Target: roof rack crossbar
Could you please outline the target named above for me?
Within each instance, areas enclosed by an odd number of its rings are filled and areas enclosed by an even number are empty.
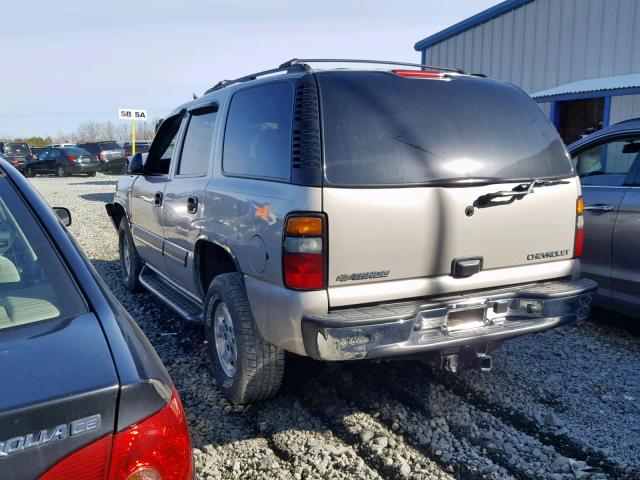
[[[310,63],[359,63],[368,64],[389,65],[425,68],[443,71],[447,71],[462,74],[467,74],[466,71],[459,69],[412,63],[392,61],[357,59],[300,59],[294,58],[280,65],[280,68],[286,68],[297,65],[304,65]]]
[[[260,77],[284,71],[289,72],[306,71],[310,70],[308,66],[300,63],[301,64],[294,64],[284,67],[280,67],[259,72],[230,80],[223,80],[219,82],[212,87],[205,91],[204,95],[233,84],[254,80]]]

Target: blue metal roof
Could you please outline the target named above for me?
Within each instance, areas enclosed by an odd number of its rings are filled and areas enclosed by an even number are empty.
[[[531,94],[531,97],[539,101],[548,97],[556,97],[560,96],[595,92],[610,91],[616,91],[626,89],[636,89],[640,88],[640,74],[632,74],[628,75],[624,75],[587,79],[573,82],[542,91]]]
[[[434,45],[483,23],[484,23],[534,1],[535,0],[506,0],[496,5],[473,16],[441,31],[418,42],[414,46],[416,51],[424,50]]]

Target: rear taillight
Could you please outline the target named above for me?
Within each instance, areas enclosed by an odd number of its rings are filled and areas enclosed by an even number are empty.
[[[579,197],[577,201],[576,208],[576,225],[574,247],[574,258],[578,258],[582,256],[583,251],[584,239],[584,203],[582,197]]]
[[[81,478],[85,480],[105,480],[109,469],[109,460],[111,452],[113,436],[109,435],[75,452],[61,461],[43,475],[39,480],[66,480],[74,478]]]
[[[320,214],[295,214],[289,216],[286,222],[283,243],[283,261],[284,283],[287,288],[298,290],[313,290],[325,288],[326,280],[326,221],[324,216]]]
[[[171,399],[162,410],[150,417],[124,430],[113,437],[112,459],[109,480],[191,480],[193,466],[190,440],[185,415],[179,398],[175,389]]]
[[[19,159],[17,157],[13,157],[11,162],[13,166],[18,166],[19,164]]]
[[[75,162],[76,158],[74,155],[70,155],[67,157],[69,161],[74,162]]]
[[[96,480],[192,480],[193,468],[191,446],[185,415],[177,392],[174,390],[170,401],[164,408],[150,417],[114,435],[109,435],[77,451],[61,461],[42,476],[39,480],[67,480],[71,479]]]
[[[391,71],[399,76],[413,78],[439,79],[446,79],[446,74],[439,72],[416,70],[397,69]]]

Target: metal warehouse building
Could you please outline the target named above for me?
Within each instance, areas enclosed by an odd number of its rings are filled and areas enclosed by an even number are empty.
[[[530,94],[554,122],[565,142],[570,143],[586,132],[633,117],[640,117],[640,0],[508,0],[416,43],[414,48],[422,53],[422,63],[462,69],[474,73],[483,73],[490,77],[518,85]]]

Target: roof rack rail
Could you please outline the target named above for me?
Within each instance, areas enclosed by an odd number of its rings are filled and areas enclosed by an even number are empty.
[[[219,82],[212,87],[205,91],[205,95],[230,85],[244,82],[254,80],[260,77],[280,72],[290,72],[311,71],[311,67],[307,63],[355,63],[415,67],[423,69],[429,69],[462,74],[468,74],[466,71],[459,69],[411,63],[390,61],[355,59],[299,59],[295,58],[283,63],[279,67],[255,73],[234,79],[230,80],[223,80]]]
[[[205,91],[204,95],[233,84],[254,80],[260,77],[284,71],[288,72],[305,71],[309,71],[311,68],[304,64],[293,64],[285,67],[280,67],[259,72],[230,80],[223,80],[219,82],[212,87]]]
[[[466,71],[459,69],[412,63],[391,61],[359,59],[300,59],[294,58],[280,65],[280,68],[286,68],[297,65],[305,65],[309,63],[358,63],[371,64],[386,65],[405,66],[431,69],[443,71],[447,71],[462,74],[468,74]]]

